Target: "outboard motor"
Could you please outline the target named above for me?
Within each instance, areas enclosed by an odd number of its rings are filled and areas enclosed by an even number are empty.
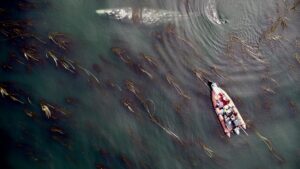
[[[240,133],[240,129],[241,128],[237,127],[235,129],[234,127],[234,131],[238,136]]]

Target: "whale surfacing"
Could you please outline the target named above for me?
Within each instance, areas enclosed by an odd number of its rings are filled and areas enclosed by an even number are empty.
[[[96,10],[96,13],[101,16],[108,16],[108,17],[113,19],[118,20],[125,22],[129,22],[138,23],[149,25],[162,23],[174,20],[174,18],[183,17],[180,13],[176,11],[160,10],[148,8],[134,8],[128,7],[126,8],[120,8],[102,9]]]

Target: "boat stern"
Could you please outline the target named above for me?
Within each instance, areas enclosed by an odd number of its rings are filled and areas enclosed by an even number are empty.
[[[246,124],[244,124],[242,125],[243,129],[246,129]]]
[[[234,130],[235,134],[239,135],[240,133],[240,128],[238,127],[237,126]]]

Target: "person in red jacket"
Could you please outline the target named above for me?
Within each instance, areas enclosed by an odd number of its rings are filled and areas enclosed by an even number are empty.
[[[217,102],[216,106],[221,109],[231,101],[224,95],[225,94],[219,93],[218,96]]]

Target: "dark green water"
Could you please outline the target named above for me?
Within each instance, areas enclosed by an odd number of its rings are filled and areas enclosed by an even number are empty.
[[[277,168],[296,169],[300,167],[300,147],[299,140],[300,116],[300,36],[299,31],[300,23],[299,6],[291,10],[295,1],[269,0],[258,0],[224,1],[218,0],[192,1],[155,0],[143,1],[91,0],[33,1],[0,1],[1,34],[0,45],[0,86],[22,102],[13,101],[10,96],[0,95],[0,147],[1,153],[0,168],[45,169],[89,168],[134,169],[187,169],[191,168],[224,169],[273,169]],[[210,103],[210,90],[206,84],[207,80],[216,81],[232,97],[248,125],[248,135],[242,134],[229,139],[225,137]],[[120,21],[97,15],[95,10],[102,9],[133,7],[150,8],[178,13],[169,20],[151,25]],[[46,57],[50,50],[59,57],[63,56],[64,60],[70,60],[77,73],[72,73],[64,69],[60,62],[56,68],[54,61]],[[71,43],[65,51],[47,37],[54,32],[63,33]],[[52,117],[47,118],[40,105],[43,100],[68,114],[53,111]],[[126,88],[126,80],[132,80],[140,90],[138,98]],[[24,50],[30,46],[35,48],[37,60],[24,58]],[[113,47],[125,49],[130,60],[122,59],[112,52]],[[150,110],[159,122],[155,123],[149,116],[145,104],[142,100],[151,100]],[[210,17],[206,11],[208,7],[216,10],[220,23]],[[7,27],[8,23],[30,19],[33,23],[27,27],[24,23]],[[134,113],[121,104],[124,99],[130,99]],[[151,57],[158,65],[152,65],[144,59],[142,53]],[[203,79],[198,79],[193,70],[202,70]],[[29,33],[20,36],[16,27]],[[145,74],[141,70],[149,72],[152,76]],[[168,131],[172,131],[177,137],[172,136]],[[34,112],[32,118],[28,112]]]

